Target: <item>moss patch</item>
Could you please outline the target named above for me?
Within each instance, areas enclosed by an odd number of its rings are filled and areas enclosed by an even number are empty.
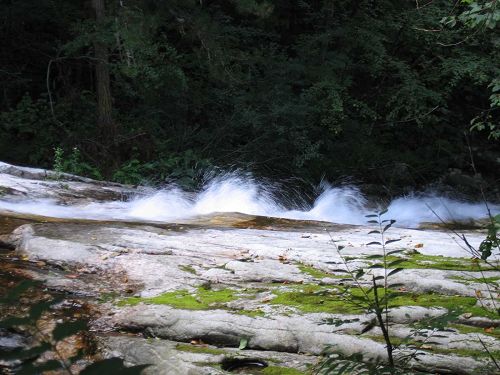
[[[492,336],[497,338],[500,339],[500,327],[484,328],[459,324],[451,324],[449,327],[457,330],[459,333],[464,334],[474,333],[475,334],[482,334]]]
[[[441,256],[425,255],[418,253],[414,253],[408,257],[388,256],[387,259],[388,262],[403,258],[406,260],[396,266],[398,267],[408,269],[431,269],[448,270],[465,271],[492,270],[493,268],[485,264],[484,262],[477,259],[465,258],[458,258]]]
[[[392,255],[387,256],[387,262],[391,262],[396,260],[405,259],[402,263],[398,264],[396,267],[408,269],[435,269],[444,270],[467,271],[477,271],[481,270],[486,271],[491,270],[495,270],[495,268],[488,265],[485,262],[478,259],[468,258],[447,257],[438,255],[425,255],[413,250],[410,254],[404,255],[406,252],[400,256]],[[344,258],[347,262],[352,261],[363,261],[367,259],[361,257],[346,257]]]
[[[325,272],[311,266],[303,264],[298,264],[297,266],[301,272],[311,276],[315,278],[320,279],[328,277],[331,277],[331,274]]]
[[[390,307],[409,306],[436,307],[442,307],[450,310],[462,310],[463,312],[470,313],[474,316],[483,316],[492,318],[496,318],[499,316],[494,312],[490,311],[482,307],[476,305],[477,301],[475,297],[459,296],[451,296],[432,293],[421,294],[413,293],[406,293],[391,299]]]
[[[493,284],[498,286],[500,281],[500,277],[499,276],[491,277],[486,277],[482,278],[482,277],[475,278],[471,277],[459,276],[449,276],[448,278],[452,280],[457,280],[455,281],[461,282],[465,284],[474,283],[482,283]]]
[[[292,368],[277,366],[269,366],[262,370],[262,374],[269,375],[305,375],[305,373],[296,369]]]
[[[490,354],[486,351],[484,350],[464,349],[466,348],[454,349],[450,349],[442,347],[437,346],[433,346],[433,348],[428,351],[440,354],[451,354],[464,357],[481,358],[490,358],[490,355],[494,358],[500,358],[500,351],[497,350],[495,351],[490,350]]]
[[[255,309],[257,310],[237,310],[233,312],[240,315],[243,315],[255,318],[256,317],[261,317],[265,316],[265,312],[259,309]]]
[[[455,348],[447,348],[443,346],[437,345],[432,345],[432,349],[425,349],[425,351],[442,354],[451,354],[460,356],[477,358],[478,357],[482,358],[489,357],[488,353],[484,350],[477,349]],[[391,343],[396,346],[402,345],[402,344],[414,346],[419,347],[423,342],[410,339],[410,340],[398,337],[391,337]],[[368,338],[376,342],[385,343],[383,336],[365,336]],[[497,358],[500,351],[489,351]]]
[[[394,346],[398,346],[404,343],[407,344],[413,343],[414,341],[410,339],[404,339],[399,337],[391,336],[390,339],[392,345]],[[377,342],[385,344],[385,340],[383,336],[381,335],[367,335],[363,337],[365,337]]]
[[[113,301],[118,298],[120,297],[119,293],[113,292],[110,292],[106,293],[101,293],[99,297],[98,298],[98,302],[100,303],[104,303]]]
[[[408,292],[410,293],[403,293],[391,299],[390,307],[409,306],[436,307],[442,307],[450,309],[460,307],[469,309],[475,306],[476,302],[476,298],[472,297],[443,295],[432,293],[421,294]]]
[[[347,276],[343,275],[343,276],[325,272],[314,267],[300,263],[297,266],[302,273],[309,275],[317,279],[330,278],[344,278]]]
[[[178,268],[185,272],[186,272],[197,275],[196,274],[198,273],[196,271],[192,266],[188,265],[179,265],[179,267]]]
[[[397,293],[398,295],[391,298],[389,303],[389,307],[414,306],[418,306],[430,308],[437,307],[445,308],[450,311],[462,311],[465,313],[470,313],[474,316],[481,316],[495,319],[499,316],[494,312],[477,305],[477,299],[473,297],[455,295],[455,296],[436,294],[438,293],[426,293],[422,294],[409,292],[404,293]],[[379,292],[380,296],[384,294]]]
[[[214,355],[218,355],[227,354],[227,352],[223,350],[220,349],[203,346],[197,346],[189,344],[177,344],[176,346],[176,350],[193,353],[207,354]]]
[[[130,305],[136,305],[140,303],[153,304],[163,304],[172,306],[179,309],[202,310],[217,308],[226,303],[236,299],[234,290],[228,289],[216,290],[206,289],[199,287],[196,292],[191,292],[186,290],[182,290],[165,293],[159,296],[149,298],[131,297],[123,300],[118,303],[119,306]]]
[[[340,291],[333,288],[311,284],[313,285],[292,285],[282,289],[276,289],[272,292],[277,296],[268,303],[290,306],[294,307],[304,312],[310,313],[315,312],[324,312],[344,314],[354,314],[362,312],[363,309],[352,303],[349,294],[359,297],[363,296],[362,290],[355,288],[350,288],[348,292]],[[428,293],[422,294],[407,292],[401,292],[390,298],[389,307],[413,306],[432,307],[441,307],[451,310],[461,310],[464,312],[470,313],[474,316],[483,316],[493,318],[498,318],[497,314],[482,307],[476,305],[477,301],[475,297],[442,295],[434,293]],[[383,290],[379,290],[379,296],[383,297]],[[373,292],[368,294],[371,300],[373,297]],[[362,302],[363,306],[368,304]]]
[[[299,287],[295,286],[286,288],[289,290],[276,290],[272,292],[277,296],[269,302],[272,304],[276,304],[290,306],[294,307],[304,312],[320,312],[341,313],[345,314],[354,313],[359,313],[360,309],[348,302],[341,293],[333,289],[315,285],[304,285]]]

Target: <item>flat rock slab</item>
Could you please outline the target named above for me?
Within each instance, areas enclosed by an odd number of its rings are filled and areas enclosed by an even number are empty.
[[[19,255],[33,262],[40,261],[66,270],[58,275],[44,276],[50,287],[98,297],[113,290],[123,296],[100,306],[103,316],[95,322],[96,329],[103,331],[113,330],[135,332],[165,340],[183,341],[200,340],[223,347],[238,347],[242,339],[250,349],[288,353],[306,353],[317,357],[326,345],[332,345],[345,356],[361,352],[366,360],[377,361],[386,359],[384,343],[373,339],[382,335],[375,328],[370,335],[360,335],[363,328],[373,317],[361,314],[342,315],[323,312],[304,311],[299,305],[274,303],[281,293],[308,293],[308,287],[330,290],[343,287],[346,283],[338,269],[346,267],[330,238],[339,238],[346,246],[341,252],[351,266],[371,264],[370,256],[382,253],[378,247],[367,246],[369,227],[352,227],[339,229],[333,233],[205,227],[201,225],[169,228],[144,225],[130,226],[124,223],[55,222],[26,224],[17,228],[7,239]],[[452,296],[477,296],[478,290],[486,297],[488,289],[479,282],[464,283],[461,278],[480,279],[480,272],[430,268],[407,268],[393,277],[409,293],[436,293]],[[453,355],[454,350],[481,349],[477,336],[454,332],[427,350],[420,361],[413,363],[414,368],[442,373],[467,374],[487,366],[487,360]],[[413,254],[416,244],[420,255],[441,254],[450,257],[468,256],[466,252],[445,233],[393,228],[390,237],[403,239],[389,246],[389,250],[404,248]],[[447,310],[414,306],[393,311],[393,334],[403,338],[411,333],[407,325],[428,315],[440,316]],[[183,307],[183,298],[196,300],[206,298],[201,293],[222,293],[231,292],[230,299]],[[494,352],[499,351],[498,339],[480,333],[481,340]],[[323,323],[329,319],[346,319],[355,321],[334,326]],[[471,232],[468,236],[471,243],[479,243],[483,235]],[[496,271],[485,271],[489,277],[500,276]],[[489,319],[489,324],[495,326],[500,322]],[[161,301],[166,292],[170,299]],[[149,359],[142,358],[137,364]]]
[[[125,359],[129,365],[146,364],[152,365],[143,374],[176,375],[211,375],[228,374],[222,368],[226,362],[258,362],[278,370],[294,369],[305,372],[316,364],[316,357],[290,353],[268,351],[242,350],[231,348],[219,348],[205,344],[193,345],[169,340],[153,339],[147,339],[122,335],[104,336],[99,338],[100,345],[107,356],[118,356]]]
[[[245,229],[185,228],[181,229],[171,228],[164,229],[146,225],[131,227],[123,224],[61,223],[22,224],[5,241],[15,246],[18,252],[32,259],[77,266],[85,266],[93,270],[125,272],[131,281],[142,284],[141,297],[151,297],[172,290],[200,285],[208,281],[216,284],[267,283],[305,283],[320,280],[336,283],[327,276],[339,277],[335,271],[346,267],[331,241],[331,235],[346,244],[341,253],[351,266],[373,263],[366,258],[383,253],[380,248],[365,245],[371,238],[366,234],[371,228],[358,227],[351,230],[340,230],[334,233],[304,234],[293,232]],[[411,289],[464,294],[476,294],[462,283],[448,276],[463,276],[478,277],[475,272],[432,269],[414,269],[408,268],[393,277]],[[447,233],[412,230],[394,228],[390,236],[402,238],[400,242],[388,246],[388,251],[403,248],[413,252],[415,244],[419,244],[418,253],[425,255],[445,255],[449,257],[471,257],[460,246],[452,241]],[[318,278],[300,269],[305,265],[326,273]],[[472,233],[468,237],[470,243],[480,243],[482,234]],[[421,265],[432,264],[432,260],[424,261]]]
[[[141,194],[141,190],[128,186],[107,182],[98,181],[74,175],[42,169],[15,166],[6,163],[0,162],[0,199],[14,202],[39,199],[51,199],[59,203],[86,203],[98,201],[120,200],[127,199],[129,196]]]
[[[146,372],[153,374],[225,374],[224,365],[231,358],[255,358],[277,368],[291,368],[304,372],[316,363],[325,347],[331,345],[344,356],[362,354],[365,361],[385,361],[387,356],[380,328],[364,331],[374,317],[353,305],[345,291],[371,287],[371,278],[384,275],[385,270],[370,267],[379,261],[384,249],[370,242],[381,241],[378,234],[369,234],[375,227],[342,225],[233,214],[215,214],[167,223],[61,219],[11,212],[5,209],[0,212],[0,246],[8,248],[27,265],[26,275],[43,280],[49,288],[84,296],[98,313],[91,326],[99,337],[100,350],[104,356],[120,356],[130,364],[153,364]],[[392,227],[386,234],[385,241],[394,240],[384,250],[393,253],[389,261],[402,260],[401,270],[390,277],[390,282],[401,295],[400,303],[390,310],[390,330],[394,345],[401,343],[395,353],[397,358],[418,352],[418,359],[408,362],[412,369],[445,374],[470,374],[493,370],[484,346],[495,355],[500,354],[499,321],[494,312],[498,304],[498,258],[492,257],[489,265],[471,259],[476,255],[465,244],[461,235],[437,230],[417,230]],[[125,199],[142,192],[131,187],[105,183],[43,170],[10,166],[0,162],[0,198],[6,208],[10,202],[51,198],[60,204],[86,204],[99,200]],[[414,332],[414,325],[429,318],[442,319],[458,305],[466,310],[442,331],[421,328]],[[478,230],[464,233],[470,246],[477,248],[486,235]],[[365,269],[357,285],[346,271]],[[403,344],[411,335],[412,346]]]

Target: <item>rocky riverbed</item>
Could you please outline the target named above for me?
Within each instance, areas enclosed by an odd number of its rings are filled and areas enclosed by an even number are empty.
[[[149,192],[145,189],[104,183],[43,170],[17,167],[0,162],[0,201],[5,203],[0,213],[0,247],[5,248],[0,260],[4,264],[15,257],[15,269],[25,278],[40,280],[49,291],[57,291],[73,301],[81,299],[92,313],[90,326],[98,357],[122,357],[127,365],[152,364],[144,373],[155,374],[227,374],[241,359],[239,373],[286,374],[304,374],[316,367],[325,348],[329,346],[346,358],[359,352],[367,362],[386,361],[387,355],[381,330],[376,327],[363,333],[373,319],[348,296],[369,288],[373,276],[384,275],[384,269],[370,268],[383,252],[381,246],[367,244],[381,240],[379,234],[368,234],[375,226],[357,226],[253,216],[235,213],[217,213],[167,222],[60,218],[7,206],[11,203],[50,199],[57,204],[69,208],[100,201],[118,201]],[[389,277],[392,288],[400,292],[390,303],[389,329],[396,355],[411,354],[409,360],[399,360],[415,370],[444,374],[495,373],[493,359],[500,356],[500,320],[497,312],[500,274],[498,257],[490,258],[490,264],[477,260],[461,236],[475,249],[486,235],[480,230],[411,229],[392,227],[386,233],[385,241],[398,240],[387,245],[387,252],[396,251],[387,259],[403,270]],[[432,318],[443,318],[456,309],[461,310],[439,332],[419,324]],[[365,269],[357,284],[345,270]]]

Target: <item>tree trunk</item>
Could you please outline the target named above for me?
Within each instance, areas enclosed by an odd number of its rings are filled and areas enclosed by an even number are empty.
[[[94,44],[96,63],[96,80],[98,127],[103,143],[107,146],[111,146],[117,133],[116,124],[113,120],[112,113],[112,99],[110,85],[110,77],[108,64],[109,62],[109,55],[107,46],[100,41],[96,40]],[[92,0],[92,4],[95,14],[97,25],[102,24],[105,17],[105,0]]]

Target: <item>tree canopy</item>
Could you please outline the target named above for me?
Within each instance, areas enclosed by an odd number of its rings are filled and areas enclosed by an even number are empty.
[[[78,2],[59,0],[1,0],[0,76],[3,88],[0,103],[0,160],[49,167],[53,164],[55,148],[63,152],[74,172],[131,183],[174,179],[189,185],[200,171],[210,166],[244,168],[266,176],[297,177],[310,182],[347,176],[370,183],[399,186],[428,184],[454,168],[472,173],[471,164],[494,181],[498,169],[499,45],[497,1],[295,0],[97,0]]]

